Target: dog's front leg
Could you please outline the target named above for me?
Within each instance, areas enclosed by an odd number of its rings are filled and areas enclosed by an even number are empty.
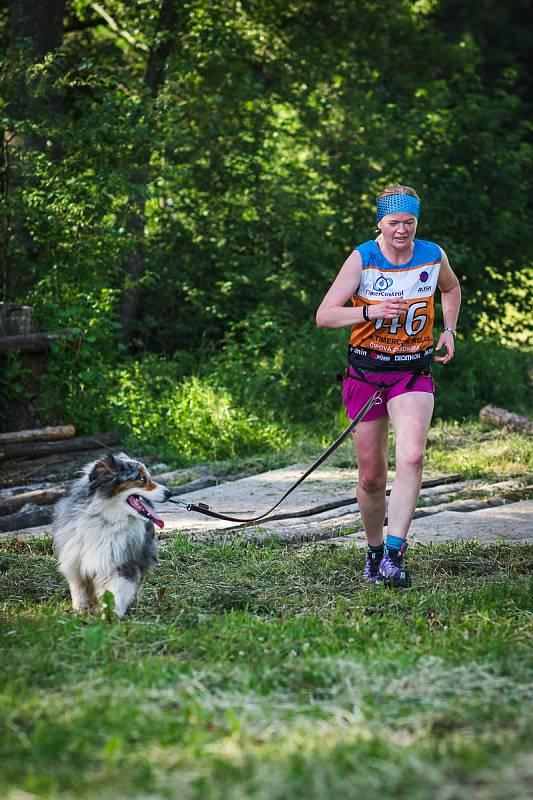
[[[85,581],[78,577],[67,576],[68,578],[73,608],[76,611],[83,611],[89,609],[91,605],[91,599],[89,589]]]
[[[123,618],[126,614],[131,604],[135,598],[140,584],[140,579],[130,579],[115,573],[110,577],[98,582],[95,586],[96,595],[99,602],[106,591],[110,591],[114,595],[115,605],[114,612],[118,618]]]

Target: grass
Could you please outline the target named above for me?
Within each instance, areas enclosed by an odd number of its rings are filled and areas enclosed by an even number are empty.
[[[162,546],[160,562],[127,620],[107,622],[96,614],[77,616],[71,612],[66,584],[56,570],[50,540],[0,542],[1,676],[0,795],[15,800],[33,798],[178,798],[185,800],[264,800],[354,798],[517,800],[530,796],[533,768],[530,744],[533,730],[531,547],[450,543],[428,548],[416,545],[410,558],[416,585],[404,593],[366,587],[360,578],[364,552],[331,544],[286,548],[273,541],[263,546],[242,542],[199,546],[180,535]]]
[[[460,473],[464,479],[479,478],[504,479],[533,473],[533,448],[530,436],[501,429],[488,429],[476,422],[446,422],[438,420],[432,426],[429,433],[425,469],[435,473]],[[345,417],[339,414],[337,421],[326,431],[322,430],[314,432],[291,430],[287,446],[278,450],[214,462],[206,463],[214,474],[222,478],[241,471],[257,472],[284,467],[295,462],[310,465],[341,432],[347,423]],[[328,460],[328,466],[352,467],[356,465],[352,442],[348,439]],[[394,438],[391,431],[389,438],[389,461],[392,469],[394,465]]]

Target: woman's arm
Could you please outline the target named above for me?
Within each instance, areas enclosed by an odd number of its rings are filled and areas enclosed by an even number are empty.
[[[441,292],[441,298],[444,328],[448,328],[455,330],[457,323],[461,301],[461,291],[459,282],[449,263],[446,253],[441,248],[442,261],[439,276],[438,285]],[[449,362],[454,356],[454,336],[450,331],[444,330],[440,336],[436,348],[437,351],[443,347],[447,348],[445,356],[436,356],[435,360],[444,364]]]
[[[354,250],[346,260],[322,302],[316,314],[316,323],[318,327],[336,328],[361,324],[365,321],[363,317],[363,307],[345,307],[345,303],[350,299],[360,284],[362,269],[362,263],[359,251]],[[408,305],[401,300],[395,299],[389,299],[381,303],[368,305],[368,318],[372,320],[379,319],[391,319],[407,310]]]

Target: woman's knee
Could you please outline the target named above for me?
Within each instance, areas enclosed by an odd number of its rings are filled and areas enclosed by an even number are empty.
[[[387,480],[387,474],[385,473],[374,471],[364,471],[360,469],[358,479],[358,487],[362,489],[366,493],[371,494],[384,492]]]
[[[401,452],[397,452],[396,457],[396,472],[404,470],[412,472],[421,470],[423,466],[425,455],[425,448],[415,448],[417,449],[402,450]]]

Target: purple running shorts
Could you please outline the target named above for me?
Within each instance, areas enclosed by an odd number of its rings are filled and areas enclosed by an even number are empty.
[[[412,372],[395,372],[379,373],[367,373],[368,379],[374,382],[384,382],[391,385],[390,388],[385,389],[381,396],[382,402],[373,405],[361,421],[368,421],[382,417],[387,416],[387,404],[390,399],[402,394],[412,392],[426,392],[434,394],[435,390],[433,378],[428,375],[421,375],[417,377],[412,388],[406,388],[412,377]],[[376,391],[376,387],[366,383],[357,378],[356,374],[350,366],[350,375],[356,376],[343,379],[343,398],[349,420],[353,420],[364,405]]]

